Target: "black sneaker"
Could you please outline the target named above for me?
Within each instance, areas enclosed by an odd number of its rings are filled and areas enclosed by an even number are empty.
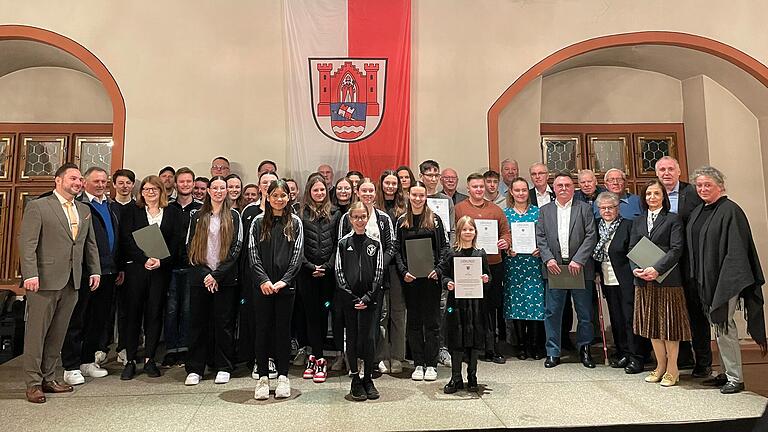
[[[129,361],[125,366],[123,371],[122,371],[120,379],[123,380],[131,380],[134,378],[136,371],[136,365],[134,361]]]
[[[380,397],[380,393],[376,388],[372,379],[370,378],[366,378],[361,382],[368,400],[375,400]]]
[[[161,377],[161,373],[156,364],[154,360],[150,359],[150,360],[146,361],[143,369],[146,375],[153,378]]]
[[[354,374],[352,378],[351,386],[349,395],[352,400],[357,401],[364,401],[368,399],[367,394],[364,388],[361,380],[358,374]]]

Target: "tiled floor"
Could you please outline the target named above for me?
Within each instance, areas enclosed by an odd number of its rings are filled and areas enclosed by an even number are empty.
[[[350,381],[346,376],[333,376],[323,385],[300,379],[299,369],[291,370],[292,398],[282,401],[257,402],[252,397],[255,383],[244,369],[237,371],[228,385],[214,385],[210,375],[197,387],[183,386],[185,374],[182,368],[168,369],[161,378],[151,379],[140,373],[132,382],[119,381],[120,364],[110,363],[110,376],[96,380],[89,378],[71,394],[51,396],[46,404],[36,406],[25,401],[19,358],[0,366],[0,404],[3,408],[3,430],[13,431],[34,430],[99,431],[264,430],[281,431],[340,430],[351,431],[461,429],[548,426],[570,426],[694,422],[761,416],[766,404],[765,396],[749,392],[724,397],[715,389],[704,387],[685,375],[678,387],[666,388],[643,382],[643,375],[626,375],[622,371],[601,366],[591,371],[576,363],[566,363],[554,369],[545,369],[540,361],[511,360],[505,365],[481,363],[478,376],[484,392],[480,396],[463,392],[452,395],[442,394],[442,387],[448,379],[449,369],[440,368],[438,382],[412,382],[408,371],[397,377],[385,375],[375,381],[382,395],[378,401],[355,403],[344,400]],[[748,389],[768,396],[768,364],[754,364],[753,354],[745,350]]]

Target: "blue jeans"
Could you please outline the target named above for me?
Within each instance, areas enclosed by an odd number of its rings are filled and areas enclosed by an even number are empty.
[[[546,344],[547,356],[559,357],[561,353],[561,332],[563,311],[567,292],[570,292],[577,315],[577,347],[580,348],[585,345],[589,345],[593,339],[592,312],[592,281],[585,281],[585,289],[576,289],[570,290],[546,288],[545,296],[545,314],[544,321],[547,339]]]
[[[189,269],[173,269],[171,279],[167,295],[166,310],[164,331],[166,347],[166,352],[175,352],[186,351],[188,348],[188,335],[190,316],[190,300],[189,295],[190,289],[188,277],[188,273]]]

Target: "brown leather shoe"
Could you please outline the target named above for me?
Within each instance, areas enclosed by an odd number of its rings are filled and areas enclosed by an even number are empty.
[[[46,398],[40,385],[34,385],[31,387],[27,388],[26,393],[26,397],[29,402],[34,403],[46,403]]]
[[[55,381],[47,381],[43,382],[42,387],[43,392],[48,393],[64,393],[73,391],[73,387],[67,384],[61,384],[54,380]]]

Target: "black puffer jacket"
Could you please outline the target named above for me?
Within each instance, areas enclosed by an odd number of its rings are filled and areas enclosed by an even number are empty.
[[[304,229],[304,257],[303,266],[309,271],[314,271],[316,266],[322,266],[328,275],[334,269],[334,256],[338,240],[337,235],[337,230],[340,214],[334,206],[331,211],[330,218],[311,220],[311,210],[305,209],[301,216],[302,222]]]

